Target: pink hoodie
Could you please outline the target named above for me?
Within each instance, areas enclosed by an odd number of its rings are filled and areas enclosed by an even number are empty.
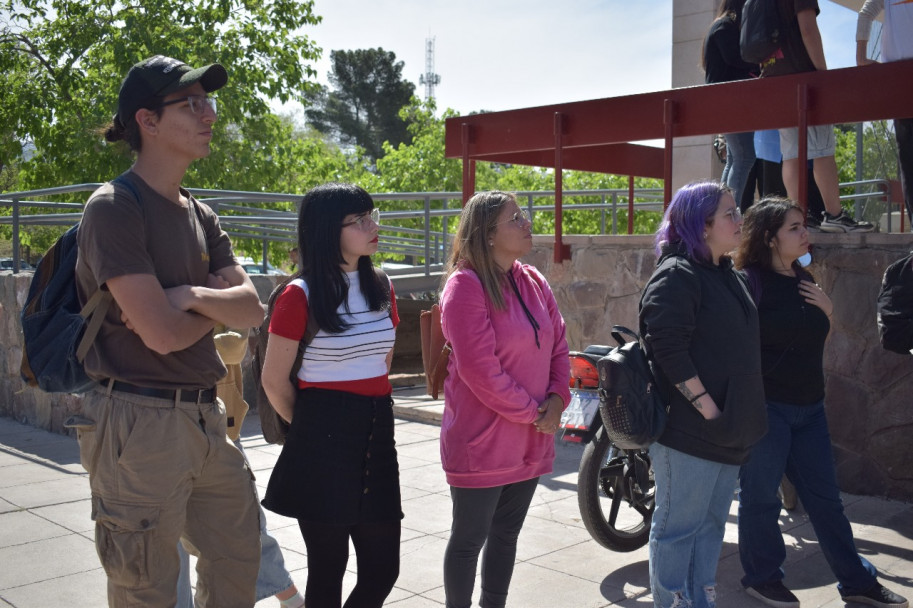
[[[569,382],[570,371],[564,322],[553,294],[543,276],[533,267],[515,262],[511,270],[524,303],[539,324],[537,348],[534,329],[509,283],[505,281],[502,289],[507,310],[495,310],[475,272],[467,269],[458,270],[448,278],[441,297],[442,328],[453,349],[444,386],[445,406],[441,429],[441,456],[448,483],[453,486],[471,488],[493,487],[526,480],[551,472],[554,458],[554,435],[537,432],[533,423],[539,416],[537,409],[551,392],[560,396],[566,406],[570,399]]]

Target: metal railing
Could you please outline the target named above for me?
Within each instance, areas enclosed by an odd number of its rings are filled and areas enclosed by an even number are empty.
[[[422,274],[426,276],[439,272],[448,255],[455,224],[450,220],[461,213],[461,192],[418,192],[414,193],[385,193],[372,195],[381,212],[379,252],[389,258],[402,259],[406,268],[390,268],[391,275]],[[190,188],[190,193],[211,207],[219,216],[222,227],[233,238],[260,241],[262,251],[262,268],[265,273],[270,242],[287,242],[292,248],[297,239],[295,229],[297,213],[288,209],[289,204],[296,205],[302,195],[199,189]],[[83,192],[91,193],[101,185],[97,182],[0,194],[0,208],[10,208],[10,215],[0,215],[0,224],[11,225],[14,268],[19,268],[20,230],[25,226],[71,226],[81,218],[83,203],[47,201],[51,197]],[[563,210],[566,215],[578,212],[596,212],[598,234],[618,234],[619,211],[627,210],[629,191],[625,189],[565,191],[568,202]],[[553,191],[520,191],[516,195],[534,221],[542,214],[554,214]],[[644,189],[635,191],[635,208],[640,211],[662,212],[662,189]],[[34,209],[58,211],[50,213],[26,213]],[[269,206],[283,203],[282,210]]]
[[[424,290],[442,271],[448,256],[456,223],[450,220],[461,213],[461,192],[373,193],[373,198],[381,211],[379,252],[387,261],[384,269],[402,285],[401,290]],[[259,241],[261,245],[261,270],[266,274],[270,242],[286,242],[293,248],[297,240],[296,232],[297,212],[287,209],[290,205],[294,208],[302,197],[298,194],[188,189],[196,198],[213,208],[219,216],[222,227],[232,238]],[[0,194],[0,208],[11,208],[10,216],[0,216],[0,224],[12,225],[13,273],[20,268],[20,232],[23,226],[73,225],[81,218],[83,203],[50,201],[46,198],[82,192],[92,192],[102,184],[89,183],[4,194]],[[564,190],[563,214],[566,222],[578,212],[597,216],[594,234],[619,234],[619,215],[628,211],[629,189]],[[890,184],[889,180],[875,179],[841,184],[841,188],[852,188],[855,192],[840,198],[855,201],[857,217],[861,217],[869,201],[887,201]],[[554,191],[519,191],[517,197],[534,222],[543,214],[555,214]],[[648,211],[659,213],[663,211],[663,189],[640,189],[634,191],[634,207],[636,213]],[[58,211],[51,213],[23,213],[34,209]],[[891,214],[887,213],[887,229],[891,231]],[[623,231],[630,233],[627,224]],[[274,208],[279,203],[285,208]]]

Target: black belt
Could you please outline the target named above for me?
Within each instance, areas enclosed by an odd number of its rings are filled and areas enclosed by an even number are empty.
[[[216,397],[216,388],[194,390],[184,389],[166,389],[146,387],[139,386],[120,381],[109,381],[103,384],[107,385],[110,383],[111,390],[139,395],[149,397],[169,400],[174,401],[177,397],[181,402],[200,403],[212,403]]]

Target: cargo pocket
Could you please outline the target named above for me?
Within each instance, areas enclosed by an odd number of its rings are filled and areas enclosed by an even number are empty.
[[[159,507],[122,503],[92,496],[92,518],[95,522],[96,547],[100,560],[111,583],[119,587],[134,588],[149,583],[150,537],[158,525]]]

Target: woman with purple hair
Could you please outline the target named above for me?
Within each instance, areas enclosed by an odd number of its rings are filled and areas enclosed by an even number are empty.
[[[758,314],[743,278],[734,269],[729,254],[740,244],[742,219],[730,189],[716,182],[694,182],[676,191],[656,235],[657,267],[644,290],[640,303],[640,331],[660,385],[670,406],[667,425],[657,442],[650,448],[656,487],[656,505],[650,533],[650,578],[655,608],[715,607],[716,571],[726,522],[741,465],[746,461],[751,447],[766,433],[767,425],[761,370]]]

